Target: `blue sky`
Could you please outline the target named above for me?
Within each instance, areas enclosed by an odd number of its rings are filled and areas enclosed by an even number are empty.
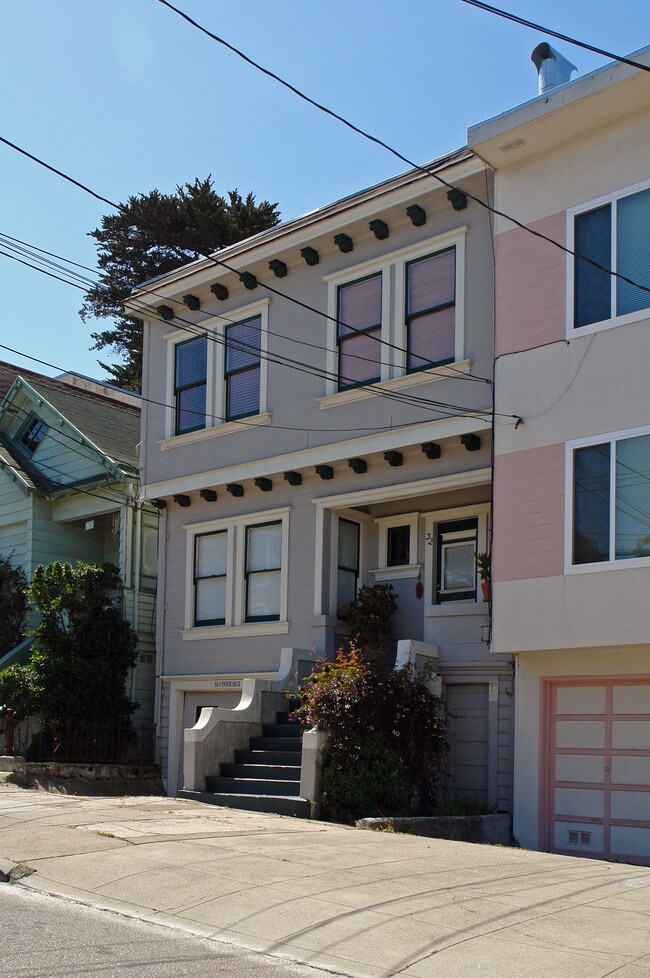
[[[155,187],[170,193],[176,185],[211,173],[220,193],[235,188],[278,203],[285,220],[379,181],[404,169],[396,159],[295,98],[179,19],[155,0],[23,0],[0,7],[3,52],[0,61],[0,134],[117,202]],[[529,53],[544,36],[452,0],[414,0],[402,6],[388,0],[334,0],[316,5],[302,0],[240,0],[236,5],[209,0],[177,0],[187,13],[311,95],[421,163],[464,145],[467,127],[537,95],[536,78]],[[89,334],[106,324],[82,322],[78,314],[82,293],[0,256],[0,342],[62,367],[101,378]],[[96,251],[88,235],[108,208],[6,147],[0,145],[0,232],[94,267]],[[650,7],[646,0],[627,0],[615,6],[584,0],[508,0],[508,10],[622,55],[650,43]],[[552,41],[585,74],[607,59]],[[0,357],[48,373],[57,372],[0,349]]]

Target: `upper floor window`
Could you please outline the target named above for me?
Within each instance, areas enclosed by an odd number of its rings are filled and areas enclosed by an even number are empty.
[[[573,328],[580,328],[606,322],[650,308],[650,187],[628,195],[601,199],[596,205],[573,213],[573,249],[577,256],[573,263]],[[617,275],[609,274],[612,269]]]
[[[650,433],[631,437],[614,437],[605,441],[573,448],[573,491],[572,495],[573,517],[571,521],[571,564],[580,565],[650,557]]]
[[[167,365],[167,402],[170,406],[166,412],[164,449],[234,431],[240,419],[254,417],[258,424],[270,424],[271,416],[267,411],[267,366],[269,299],[265,299],[202,322],[203,335],[187,340],[187,332],[176,330],[165,335],[168,346]]]
[[[369,386],[378,383],[399,389],[439,379],[450,374],[444,368],[452,362],[463,372],[469,371],[471,364],[465,359],[464,314],[465,238],[467,226],[451,231],[324,277],[328,287],[328,347],[326,396],[319,402],[323,409],[341,402],[372,396]]]
[[[381,343],[382,313],[382,274],[378,273],[338,287],[337,333],[339,389],[379,381],[381,373]]]
[[[45,436],[48,430],[48,425],[34,415],[30,415],[19,434],[18,440],[27,450],[33,453]]]
[[[257,316],[243,322],[229,325],[226,330],[225,381],[226,393],[226,420],[232,420],[258,414],[260,405],[260,360],[261,338],[261,317]]]
[[[197,430],[205,427],[206,423],[207,342],[207,338],[203,336],[177,343],[174,348],[175,358],[174,379],[175,433],[180,434]]]
[[[278,621],[280,617],[282,557],[282,523],[277,522],[248,526],[246,532],[245,584],[246,594],[245,622],[263,621]]]
[[[197,535],[195,539],[194,584],[194,625],[200,626],[224,624],[226,619],[226,587],[228,560],[228,537],[227,530],[221,530],[216,532]]]
[[[406,281],[407,368],[409,372],[453,362],[455,354],[455,246],[445,250],[408,263],[406,267]]]

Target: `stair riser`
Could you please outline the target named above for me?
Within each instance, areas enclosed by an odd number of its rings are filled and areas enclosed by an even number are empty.
[[[244,794],[251,794],[261,796],[299,796],[300,790],[300,781],[278,781],[246,780],[219,776],[219,777],[206,777],[206,786],[209,791],[219,793]]]
[[[232,778],[238,778],[268,780],[300,781],[300,766],[294,766],[243,764],[234,764],[221,764],[220,771],[222,776]]]
[[[250,748],[268,751],[295,751],[299,744],[298,738],[263,737],[250,737]]]
[[[304,818],[310,818],[311,812],[310,802],[305,799],[267,796],[252,796],[191,791],[183,789],[178,792],[178,796],[209,804],[237,809]]]
[[[289,738],[299,741],[303,732],[303,728],[296,724],[264,724],[263,729],[263,736],[275,738]]]
[[[293,751],[278,751],[246,750],[240,749],[235,751],[235,763],[240,764],[248,764],[272,766],[281,765],[300,766],[301,762],[301,753]]]

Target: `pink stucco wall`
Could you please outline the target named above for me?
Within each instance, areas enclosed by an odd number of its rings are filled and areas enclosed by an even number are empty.
[[[520,580],[564,574],[564,492],[565,447],[562,443],[500,455],[495,458],[494,483],[494,527],[492,557],[492,574],[494,582]]]
[[[566,254],[560,249],[520,228],[513,228],[498,235],[496,239],[496,306],[495,347],[497,355],[523,350],[564,338],[566,328]],[[561,212],[530,224],[531,228],[562,244],[566,241],[565,213]]]

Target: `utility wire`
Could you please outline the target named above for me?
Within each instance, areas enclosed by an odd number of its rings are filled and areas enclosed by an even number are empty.
[[[581,260],[617,279],[632,285],[646,292],[650,292],[650,287],[641,285],[613,270],[601,265],[592,259],[574,252],[560,242],[526,225],[514,217],[492,206],[488,202],[466,190],[462,190],[439,175],[431,166],[417,164],[382,139],[361,128],[333,110],[315,100],[271,70],[266,68],[218,35],[213,33],[167,0],[156,0],[214,41],[226,48],[250,65],[287,89],[301,99],[363,137],[384,149],[416,171],[432,177],[450,190],[459,191],[489,212],[504,219],[523,230],[553,245],[565,253]],[[649,70],[645,66],[630,62],[633,66]]]
[[[199,324],[175,315],[178,328],[198,337],[206,337],[209,341],[244,352],[253,353],[261,359],[317,378],[338,382],[338,375],[320,368],[307,366],[303,363],[285,355],[263,352],[242,340],[232,341],[205,329]],[[378,384],[372,385],[360,385],[357,389],[366,391],[399,403],[408,404],[427,410],[436,410],[443,417],[463,416],[485,421],[485,413],[480,409],[468,409],[467,407],[403,392],[384,389]],[[338,428],[328,429],[323,428],[307,429],[301,426],[289,426],[273,425],[276,429],[318,432],[335,431],[358,431],[387,430],[390,426],[383,426],[347,429]],[[39,267],[0,250],[1,253],[45,274],[52,274]],[[154,313],[147,307],[141,310],[151,318],[167,324],[167,320]],[[83,291],[88,291],[76,283],[58,279]],[[214,414],[211,419],[223,422],[229,419]],[[238,423],[259,428],[255,422],[246,422],[241,419]],[[508,419],[517,417],[513,415],[502,415]],[[196,412],[205,417],[205,412]],[[233,320],[236,324],[242,320]],[[206,314],[206,318],[214,318]]]
[[[96,269],[77,263],[58,254],[46,251],[36,246],[0,232],[0,245],[16,250],[19,255],[30,257],[35,261],[45,261],[33,252],[40,252],[58,259],[62,262],[86,269],[94,274],[99,275]],[[291,343],[295,343],[330,354],[338,355],[338,350],[274,331],[267,327],[262,331],[269,336],[273,336]],[[56,262],[47,261],[48,266],[64,273],[75,277],[93,287],[100,283],[77,273]],[[463,379],[485,384],[489,379],[456,370],[452,365],[446,365],[447,370]],[[185,308],[184,304],[179,300],[167,297],[151,288],[141,288],[137,291],[160,299],[167,303],[172,302]],[[218,314],[218,318],[234,325],[242,322],[241,316],[234,318],[235,312],[229,315]],[[349,358],[363,362],[377,364],[377,360],[357,354],[346,354]],[[204,313],[205,319],[213,319],[212,314]],[[5,257],[14,258],[14,256],[0,250]],[[143,306],[143,310],[150,316],[149,307]],[[44,270],[33,265],[28,265],[38,271]],[[427,372],[425,367],[421,373],[426,376]],[[73,284],[79,288],[75,282],[69,282]],[[183,317],[174,317],[181,320]]]
[[[650,66],[613,53],[536,23],[504,10],[493,6],[480,0],[461,0],[461,2],[510,21],[554,37],[565,42],[624,64],[650,72]]]

